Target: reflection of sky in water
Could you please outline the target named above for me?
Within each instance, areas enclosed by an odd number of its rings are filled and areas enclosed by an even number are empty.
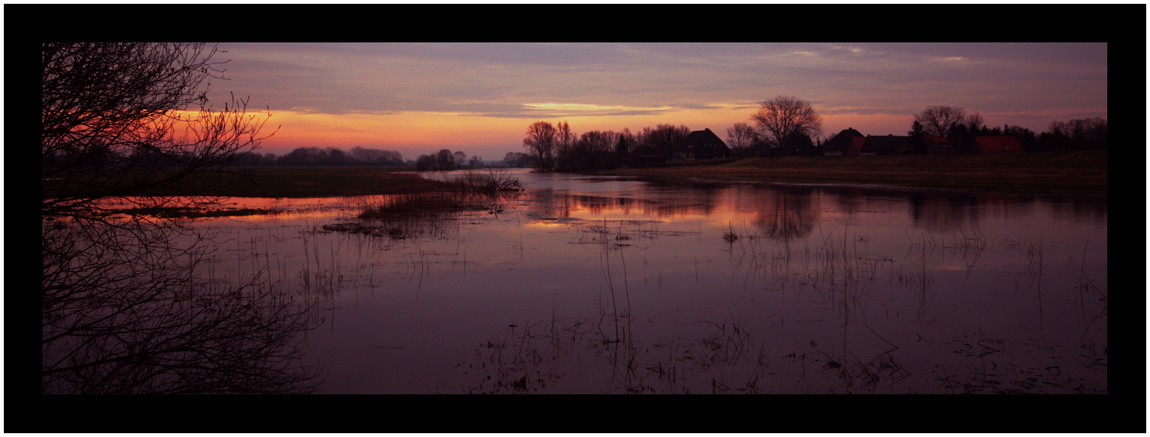
[[[313,336],[314,357],[332,372],[325,386],[330,392],[423,392],[512,391],[522,386],[493,383],[528,370],[492,371],[505,357],[480,344],[515,343],[538,354],[544,344],[564,343],[567,349],[531,359],[537,375],[552,375],[544,391],[624,392],[626,387],[646,387],[657,392],[706,391],[719,368],[725,375],[760,376],[764,392],[878,392],[949,393],[977,378],[984,392],[1001,392],[1006,385],[1023,392],[1061,392],[1054,385],[1105,391],[1105,370],[1065,376],[1038,375],[1035,382],[1009,375],[1058,366],[1079,368],[1098,359],[1106,347],[1105,300],[1107,255],[1105,198],[1068,198],[840,188],[652,184],[644,181],[520,173],[530,191],[505,202],[502,213],[473,212],[445,222],[450,232],[398,240],[341,233],[311,232],[325,224],[352,219],[360,206],[379,199],[349,198],[289,200],[232,199],[236,207],[291,207],[293,213],[198,221],[232,237],[235,247],[221,246],[221,258],[237,253],[241,260],[219,262],[220,272],[253,272],[261,258],[275,280],[299,288],[301,270],[320,275],[326,322]],[[713,361],[705,371],[695,356],[720,325],[728,331],[741,323],[758,360]],[[588,342],[582,335],[613,335],[616,319],[633,337],[631,356],[646,367],[626,372],[627,381],[611,378],[619,363],[603,359],[623,343]],[[675,382],[651,369],[655,363],[683,372]],[[988,375],[980,367],[989,356],[997,370]],[[879,383],[856,378],[886,373]],[[1081,289],[1084,277],[1097,289]],[[846,369],[869,369],[852,377]]]

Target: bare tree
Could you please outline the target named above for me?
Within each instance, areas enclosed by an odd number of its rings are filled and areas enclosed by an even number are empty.
[[[454,170],[456,166],[456,159],[455,154],[448,149],[441,149],[436,156],[436,160],[437,170],[444,171]]]
[[[928,134],[933,134],[946,138],[954,127],[967,121],[967,116],[965,110],[959,107],[943,106],[929,106],[921,112],[914,115],[914,120],[920,123]],[[978,121],[981,122],[981,117],[978,117]]]
[[[1083,150],[1092,149],[1103,150],[1107,149],[1108,129],[1107,119],[1099,117],[1080,119],[1074,119],[1067,121],[1054,121],[1049,124],[1048,131],[1042,135],[1047,138],[1047,142],[1059,149],[1064,151],[1068,149],[1075,150]]]
[[[202,44],[106,43],[43,43],[42,48],[42,223],[42,388],[44,393],[302,393],[316,390],[315,370],[301,364],[304,343],[299,334],[313,326],[309,307],[289,304],[265,271],[226,287],[212,286],[203,279],[205,239],[181,222],[140,213],[131,207],[207,207],[217,199],[177,194],[193,194],[221,181],[240,182],[229,163],[257,148],[266,117],[246,114],[246,100],[232,100],[216,111],[207,102],[207,79],[222,77],[216,49]],[[113,215],[126,210],[131,216]]]
[[[772,148],[783,147],[788,138],[796,138],[802,135],[813,137],[821,133],[822,127],[822,119],[810,103],[791,96],[779,96],[772,99],[762,102],[759,110],[750,117],[755,122],[765,141]]]
[[[650,146],[660,153],[668,155],[691,133],[690,128],[685,125],[676,126],[669,124],[658,124],[655,128],[646,127],[638,134],[639,140],[643,146]]]
[[[247,100],[234,98],[220,110],[213,110],[207,99],[208,79],[221,77],[215,48],[198,44],[94,43],[43,43],[42,48],[42,154],[43,213],[50,215],[99,214],[96,199],[135,194],[185,194],[189,188],[200,189],[203,185],[237,180],[229,174],[236,170],[227,166],[238,154],[254,151],[267,118],[246,113]],[[154,197],[149,200],[166,206],[178,198]],[[198,104],[199,111],[187,111],[192,104]],[[133,171],[103,171],[109,168],[129,169]]]
[[[523,144],[534,157],[536,166],[540,171],[550,171],[555,169],[556,152],[558,141],[558,131],[555,126],[549,122],[543,121],[538,121],[529,126]]]
[[[727,129],[727,140],[728,146],[732,149],[732,153],[736,155],[741,155],[755,144],[760,141],[759,134],[754,128],[746,123],[736,122],[732,127]]]
[[[582,134],[579,139],[570,147],[568,152],[565,156],[566,163],[564,165],[568,168],[574,170],[595,170],[618,167],[620,159],[614,152],[613,147],[618,135],[611,131],[589,131]]]
[[[576,134],[571,129],[567,122],[563,121],[556,125],[556,139],[560,150],[566,149],[573,145],[576,139]]]

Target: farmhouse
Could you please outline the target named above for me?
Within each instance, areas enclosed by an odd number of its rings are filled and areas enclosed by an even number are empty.
[[[866,139],[860,132],[852,128],[848,128],[841,131],[821,146],[819,150],[821,155],[828,156],[856,156],[860,154],[863,145]]]
[[[675,160],[697,160],[723,158],[730,156],[731,150],[719,137],[707,128],[701,131],[695,131],[690,133],[672,152],[672,158]]]
[[[931,134],[923,135],[923,139],[928,146],[927,150],[929,154],[942,154],[955,153],[955,151],[947,140],[940,136]]]

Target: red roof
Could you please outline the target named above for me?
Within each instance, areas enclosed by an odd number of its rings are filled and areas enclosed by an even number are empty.
[[[938,143],[949,143],[946,139],[940,136],[931,134],[923,135],[923,139],[929,144]]]
[[[984,153],[1015,153],[1022,152],[1022,148],[1016,137],[1012,136],[975,136],[976,142],[981,148]]]

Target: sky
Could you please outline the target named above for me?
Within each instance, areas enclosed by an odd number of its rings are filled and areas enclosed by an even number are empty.
[[[567,122],[577,135],[592,130],[637,132],[661,124],[684,125],[695,131],[708,128],[725,140],[732,124],[747,123],[763,101],[785,94],[810,102],[823,119],[822,138],[851,127],[866,135],[905,135],[917,113],[929,106],[955,106],[981,115],[988,126],[1019,125],[1040,134],[1053,121],[1107,116],[1107,43],[304,43],[219,43],[227,80],[213,80],[209,98],[221,106],[229,94],[248,99],[249,112],[271,112],[264,133],[279,129],[261,144],[260,152],[282,154],[298,147],[374,148],[398,151],[408,160],[446,148],[498,161],[508,152],[525,152],[522,143],[527,127],[536,121]]]

